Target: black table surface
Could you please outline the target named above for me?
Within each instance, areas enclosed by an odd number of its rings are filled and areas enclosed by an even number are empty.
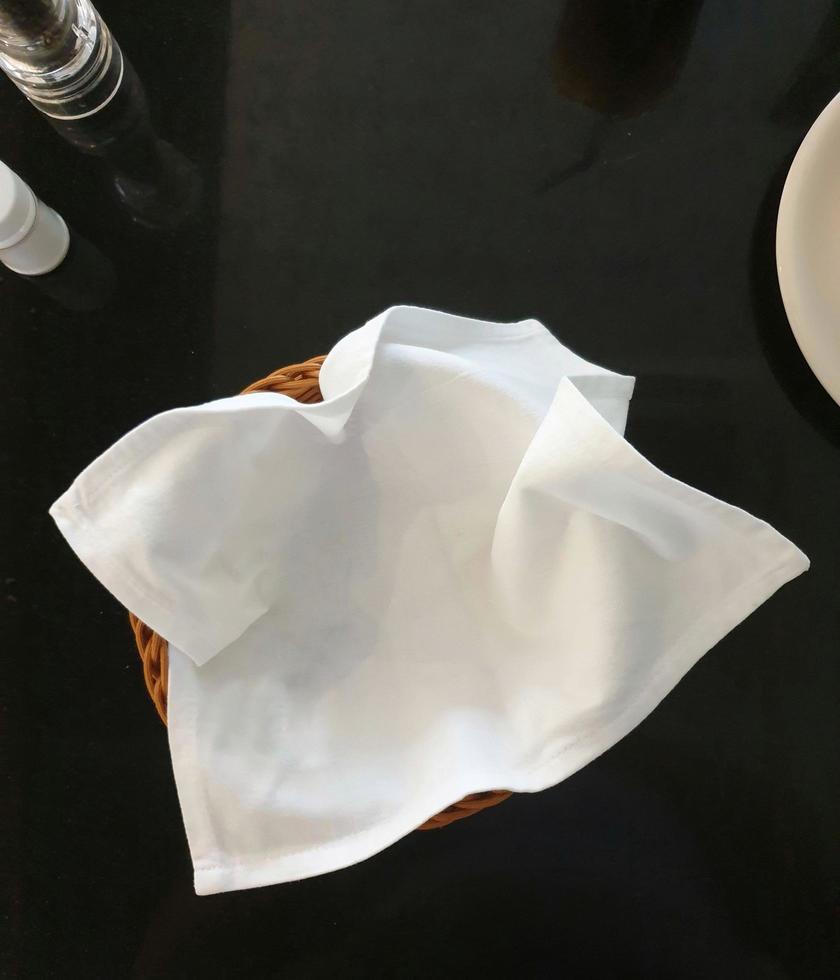
[[[840,13],[832,0],[575,0],[526,3],[381,0],[243,0],[226,3],[102,0],[99,7],[143,81],[157,131],[193,162],[202,184],[201,206],[175,229],[155,230],[137,224],[112,193],[112,171],[64,142],[10,84],[0,85],[0,155],[115,264],[118,290],[103,310],[74,314],[9,272],[0,281],[3,638],[4,860],[8,890],[2,976],[34,978],[435,978],[464,977],[823,978],[840,973],[840,603],[840,410],[815,382],[791,338],[773,265],[775,216],[784,176],[802,136],[840,84]],[[88,462],[134,425],[161,410],[227,395],[274,368],[327,350],[344,333],[394,303],[412,303],[497,321],[537,317],[584,357],[638,377],[627,437],[662,470],[768,520],[806,551],[813,564],[715,647],[641,726],[597,761],[550,791],[522,796],[443,831],[411,835],[362,865],[302,883],[196,898],[163,728],[146,696],[125,613],[73,556],[46,514],[49,505]]]

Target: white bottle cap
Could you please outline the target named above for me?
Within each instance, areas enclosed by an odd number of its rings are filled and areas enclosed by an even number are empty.
[[[52,209],[42,203],[21,178],[0,161],[0,261],[13,271],[25,275],[41,275],[53,270],[63,261],[69,246],[69,232],[63,219]]]

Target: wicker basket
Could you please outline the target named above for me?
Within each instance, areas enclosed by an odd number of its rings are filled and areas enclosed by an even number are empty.
[[[146,687],[162,721],[167,724],[168,645],[166,641],[138,619],[135,615],[130,613],[129,617],[142,663]],[[321,365],[325,359],[321,356],[302,363],[282,368],[245,389],[243,394],[267,391],[285,394],[303,403],[314,403],[322,400],[318,379]],[[428,820],[419,829],[424,830],[437,829],[499,803],[511,795],[509,791],[497,790],[483,793],[471,794]]]

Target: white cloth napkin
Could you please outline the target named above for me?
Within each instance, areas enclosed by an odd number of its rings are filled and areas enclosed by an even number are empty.
[[[128,434],[89,466],[50,511],[78,556],[111,592],[170,642],[169,736],[175,776],[200,894],[276,883],[330,871],[369,857],[467,793],[499,788],[533,792],[559,782],[603,752],[642,720],[704,652],[785,582],[808,568],[806,556],[767,524],[664,475],[622,439],[633,380],[588,363],[561,345],[538,321],[496,325],[412,307],[395,307],[341,340],[320,371],[324,403],[305,406],[277,393],[240,396],[158,415]]]

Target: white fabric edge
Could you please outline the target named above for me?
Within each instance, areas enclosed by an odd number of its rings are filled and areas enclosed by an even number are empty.
[[[723,606],[715,608],[688,627],[637,697],[613,720],[569,743],[545,762],[524,773],[500,772],[476,775],[470,783],[453,782],[436,786],[433,791],[425,792],[399,814],[376,827],[325,846],[268,860],[194,865],[194,883],[197,896],[290,882],[345,868],[377,854],[420,826],[424,821],[467,794],[505,788],[517,792],[538,792],[563,781],[613,746],[640,724],[701,658],[712,647],[783,585],[809,568],[809,560],[795,545],[768,526],[767,530],[776,538],[777,561],[763,564],[761,571],[732,592]],[[197,797],[201,783],[194,781],[190,790],[179,780],[178,789],[183,808],[196,815],[204,811]]]
[[[356,392],[365,385],[370,375],[381,340],[388,337],[391,321],[400,314],[423,314],[456,327],[464,338],[475,332],[480,340],[492,337],[495,342],[501,339],[520,340],[540,333],[577,362],[575,371],[567,376],[603,379],[607,383],[615,379],[620,382],[616,389],[617,397],[625,396],[628,381],[631,393],[635,378],[615,372],[595,362],[590,361],[557,338],[554,333],[539,320],[532,317],[513,321],[489,321],[411,304],[394,304],[364,324],[341,337],[328,352],[320,370],[321,388],[326,404]],[[342,358],[356,365],[354,369],[344,364],[344,370],[357,375],[355,383],[346,386],[334,378],[335,361]]]
[[[194,663],[200,666],[210,660],[219,648],[219,640],[202,634],[202,624],[191,616],[185,627],[183,614],[178,614],[182,628],[178,627],[175,613],[149,593],[135,578],[130,568],[125,564],[103,553],[99,546],[95,527],[86,519],[79,520],[70,513],[64,496],[50,508],[49,512],[60,532],[76,555],[94,576],[122,605],[169,642],[180,647],[179,638],[190,650],[190,657]],[[183,635],[183,628],[189,629],[189,636]],[[234,635],[224,645],[235,640]]]

